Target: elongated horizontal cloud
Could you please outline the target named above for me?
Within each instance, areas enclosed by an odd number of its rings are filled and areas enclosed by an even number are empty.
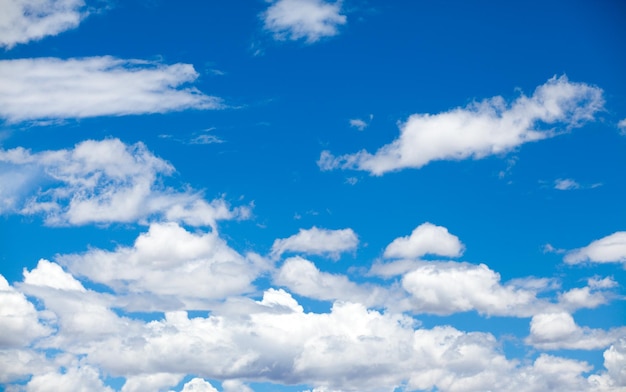
[[[419,168],[433,161],[448,160],[478,159],[491,155],[507,152],[525,143],[552,137],[559,132],[553,128],[542,130],[542,125],[560,126],[566,129],[579,126],[585,121],[593,120],[596,112],[602,109],[604,102],[601,89],[587,84],[570,82],[565,76],[553,78],[537,88],[531,98],[523,95],[508,105],[502,97],[498,96],[438,114],[413,114],[400,127],[400,137],[391,143],[382,147],[374,154],[365,151],[339,156],[335,156],[328,151],[323,151],[318,162],[319,167],[323,170],[342,169],[351,169],[368,171],[374,175],[381,175],[387,172],[408,168]]]
[[[24,43],[60,33],[67,30],[77,27],[86,14],[84,10],[85,2],[81,0],[0,0],[0,43],[0,47],[11,48],[17,44]]]
[[[567,264],[577,264],[586,262],[597,263],[624,263],[626,266],[626,232],[616,232],[610,235],[594,241],[584,247],[570,251],[565,255],[564,260]]]
[[[261,16],[264,22],[264,28],[273,34],[274,38],[278,40],[294,40],[305,39],[307,43],[313,43],[324,37],[335,36],[338,32],[338,27],[346,23],[346,16],[341,14],[341,1],[337,1],[332,3],[321,0],[278,0],[273,2],[270,6]]]
[[[12,123],[27,120],[78,118],[111,115],[117,116],[134,114],[159,113],[189,109],[217,109],[222,107],[220,99],[206,95],[195,88],[183,86],[197,79],[198,75],[191,64],[181,64],[165,65],[160,63],[140,60],[125,60],[107,56],[102,57],[78,58],[65,60],[54,58],[43,58],[8,60],[0,61],[0,117]]]
[[[414,229],[410,236],[397,238],[387,246],[384,252],[384,257],[389,258],[417,258],[429,254],[450,257],[457,257],[461,256],[464,250],[464,246],[457,236],[450,234],[445,227],[426,222]]]
[[[0,183],[0,213],[43,214],[48,225],[82,225],[92,223],[136,222],[156,216],[172,221],[176,221],[198,226],[215,226],[217,220],[248,216],[249,210],[245,207],[232,210],[223,199],[206,202],[199,192],[179,191],[163,186],[160,181],[174,172],[174,168],[166,161],[154,155],[141,143],[126,145],[118,139],[107,139],[100,141],[88,140],[78,144],[72,149],[52,150],[35,153],[21,148],[0,151],[0,163],[5,175],[19,179],[19,186]]]
[[[315,255],[326,255],[334,259],[338,259],[341,253],[356,250],[359,241],[357,236],[351,228],[337,230],[321,229],[314,226],[310,229],[300,229],[298,233],[287,238],[275,240],[272,246],[271,253],[273,257],[280,257],[283,253],[290,252]]]
[[[568,313],[562,312],[556,313],[544,313],[533,316],[530,326],[530,336],[526,339],[526,343],[534,346],[540,349],[555,350],[564,349],[577,349],[590,350],[604,348],[615,342],[621,337],[626,337],[626,327],[618,328],[607,331],[600,329],[594,329],[586,327],[581,327],[576,324],[572,316]]]

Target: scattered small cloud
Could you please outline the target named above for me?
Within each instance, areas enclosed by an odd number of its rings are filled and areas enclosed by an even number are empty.
[[[626,118],[618,122],[618,125],[617,125],[620,130],[620,134],[622,135],[626,135]]]
[[[358,182],[358,178],[354,177],[348,177],[345,179],[345,183],[351,185],[356,185]]]
[[[349,123],[351,127],[356,128],[360,131],[362,131],[369,126],[374,117],[373,114],[370,114],[368,119],[367,121],[359,118],[351,119],[350,118]]]
[[[554,189],[561,190],[570,190],[581,189],[581,185],[577,182],[571,179],[557,179],[556,181],[555,179]]]
[[[568,252],[564,249],[556,248],[552,245],[548,243],[544,245],[543,249],[543,253],[549,253],[562,254]]]
[[[261,16],[264,22],[264,28],[273,34],[275,40],[294,40],[304,39],[308,44],[313,43],[324,37],[329,37],[339,34],[338,27],[345,24],[347,20],[346,16],[342,14],[342,1],[331,2],[320,0],[276,0],[271,2],[270,6]],[[255,56],[260,54],[258,49],[253,49]]]

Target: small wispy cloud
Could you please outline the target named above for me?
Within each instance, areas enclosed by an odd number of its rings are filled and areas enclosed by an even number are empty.
[[[618,122],[618,125],[617,125],[620,130],[620,134],[626,136],[626,118]]]
[[[581,189],[581,185],[577,182],[571,179],[557,179],[556,181],[555,179],[554,189],[561,190],[570,190]]]
[[[261,16],[264,22],[264,28],[273,34],[274,39],[279,40],[295,40],[304,39],[308,43],[313,43],[324,37],[330,37],[338,34],[338,27],[346,23],[347,19],[345,15],[341,14],[343,4],[339,1],[332,3],[320,0],[273,0],[271,5]]]
[[[360,131],[362,131],[369,126],[370,123],[373,118],[372,114],[369,115],[369,120],[367,121],[364,120],[359,118],[351,119],[349,121],[350,126],[356,128]]]

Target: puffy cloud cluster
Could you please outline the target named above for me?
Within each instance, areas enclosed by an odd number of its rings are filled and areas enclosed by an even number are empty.
[[[280,40],[288,39],[293,40],[305,39],[307,43],[313,43],[324,37],[335,36],[338,32],[338,27],[346,23],[347,19],[345,15],[341,14],[341,1],[337,1],[333,3],[327,2],[323,0],[275,0],[265,12],[261,16],[263,20],[265,29],[272,33],[275,39]]]
[[[0,46],[10,49],[17,44],[23,43],[58,34],[64,31],[77,27],[86,14],[84,8],[85,4],[84,0],[0,0],[0,35]]]
[[[165,65],[154,61],[117,59],[109,56],[76,58],[66,60],[54,58],[38,58],[7,60],[0,61],[0,117],[12,122],[53,119],[80,118],[110,115],[123,115],[167,112],[188,109],[217,109],[223,107],[220,98],[206,95],[195,88],[183,86],[197,79],[198,75],[191,64],[181,64]]]
[[[0,212],[16,212],[24,214],[43,214],[48,225],[82,225],[92,223],[136,222],[155,216],[196,226],[214,226],[217,220],[249,216],[249,209],[245,207],[233,209],[222,199],[217,199],[210,202],[205,201],[199,192],[179,191],[163,186],[161,180],[174,172],[174,168],[166,161],[154,155],[141,143],[126,145],[118,139],[107,139],[100,141],[89,140],[79,143],[72,149],[67,149],[34,153],[21,148],[0,151],[0,161],[5,175],[20,179],[17,186],[11,182],[0,184],[0,208]]]
[[[408,168],[419,168],[433,161],[446,160],[478,159],[491,155],[505,153],[523,144],[555,136],[559,132],[552,128],[542,131],[542,125],[561,125],[566,129],[578,126],[585,121],[593,120],[595,113],[602,109],[604,102],[601,89],[587,84],[570,82],[565,76],[551,78],[547,83],[538,87],[530,98],[523,95],[509,104],[500,96],[473,103],[466,107],[453,109],[439,114],[413,114],[401,125],[399,138],[380,148],[374,155],[364,150],[359,152],[336,157],[328,151],[323,151],[318,163],[322,170],[343,169],[353,169],[367,171],[374,175],[381,175],[387,172]]]
[[[268,269],[269,265],[263,258],[255,254],[241,255],[227,245],[225,241],[215,231],[207,233],[192,233],[175,223],[153,223],[148,232],[140,235],[136,240],[133,247],[119,247],[113,251],[93,249],[83,254],[59,256],[59,262],[75,275],[106,285],[124,297],[118,305],[135,310],[207,309],[207,302],[223,299],[230,296],[253,291],[252,282],[262,273]]]

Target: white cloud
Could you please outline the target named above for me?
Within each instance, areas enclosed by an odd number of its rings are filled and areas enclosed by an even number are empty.
[[[83,0],[0,0],[0,35],[0,45],[9,49],[18,44],[40,39],[47,36],[56,35],[64,31],[77,27],[86,14],[84,8],[85,4]]]
[[[620,132],[622,135],[626,135],[626,118],[618,122],[618,125],[617,125],[620,130]]]
[[[285,239],[277,239],[273,242],[271,253],[273,257],[279,257],[286,252],[293,252],[314,255],[325,255],[337,260],[341,253],[356,250],[359,241],[357,236],[351,228],[337,230],[321,229],[314,226],[310,229],[300,229],[298,233]]]
[[[545,313],[533,315],[530,326],[530,336],[526,339],[526,343],[543,350],[575,349],[590,350],[599,349],[607,347],[621,337],[626,335],[626,327],[613,329],[608,331],[578,326],[571,315],[565,312],[560,312],[556,313]]]
[[[464,263],[448,262],[426,262],[405,275],[402,280],[402,285],[412,296],[413,311],[437,314],[442,315],[475,310],[481,314],[492,315],[502,315],[527,317],[535,313],[544,306],[536,297],[538,291],[544,288],[547,283],[543,280],[538,281],[538,286],[522,282],[510,282],[505,285],[500,285],[500,275],[483,264],[475,265]]]
[[[153,372],[148,374],[144,374],[134,375],[127,378],[125,383],[120,392],[133,392],[156,391],[161,391],[179,383],[184,375],[161,372]],[[193,384],[186,390],[194,391],[195,384]],[[200,391],[204,391],[202,388]]]
[[[0,350],[23,347],[30,343],[34,339],[46,336],[50,331],[44,326],[40,324],[37,312],[33,304],[27,300],[23,294],[12,287],[2,275],[0,275],[0,332]]]
[[[23,273],[24,277],[24,283],[36,286],[43,286],[61,290],[75,290],[83,292],[86,291],[82,284],[78,281],[70,274],[64,272],[58,264],[50,262],[42,258],[34,270],[30,272],[24,269]]]
[[[401,237],[396,239],[385,248],[384,257],[389,258],[417,258],[429,254],[451,257],[458,257],[462,255],[464,250],[464,246],[460,241],[458,237],[449,233],[447,228],[426,222],[420,225],[414,229],[410,236]]]
[[[321,0],[278,0],[272,1],[270,7],[261,15],[263,19],[265,29],[273,33],[274,38],[278,40],[298,40],[304,38],[307,43],[313,43],[324,37],[335,36],[338,32],[338,27],[346,23],[346,16],[341,14],[341,0],[331,3]]]
[[[569,190],[580,189],[581,185],[575,181],[571,179],[556,179],[555,182],[554,189],[561,190]]]
[[[400,128],[400,137],[393,142],[380,148],[374,155],[364,150],[356,153],[335,157],[328,151],[323,151],[318,163],[322,170],[330,170],[339,168],[369,171],[372,175],[381,175],[387,172],[408,168],[419,168],[433,161],[446,160],[478,159],[491,155],[505,153],[523,144],[555,136],[559,132],[554,129],[541,130],[541,125],[561,125],[567,129],[581,125],[584,121],[593,120],[595,113],[603,107],[602,89],[582,83],[572,83],[565,77],[553,78],[543,85],[539,86],[531,97],[523,95],[508,105],[502,97],[498,96],[438,114],[413,114]]]
[[[0,60],[0,116],[10,122],[45,119],[79,118],[110,115],[123,115],[167,112],[188,109],[217,109],[223,107],[219,98],[208,96],[193,87],[183,86],[197,79],[198,74],[190,64],[165,65],[160,63],[140,60],[124,60],[106,56],[104,57],[78,58],[65,60],[53,58],[43,58],[8,60]]]
[[[570,264],[577,264],[586,262],[599,263],[626,263],[626,232],[616,232],[610,235],[594,241],[585,247],[580,248],[567,252],[564,258],[565,263]]]
[[[100,377],[98,370],[89,366],[82,366],[77,368],[73,367],[64,371],[63,373],[57,372],[52,372],[34,376],[27,384],[25,388],[25,392],[55,392],[59,391],[96,392],[113,392],[113,389],[106,387]]]
[[[199,378],[194,378],[185,384],[181,392],[218,392],[218,390],[214,388],[211,384],[203,379]],[[237,390],[232,390],[234,392]],[[238,391],[241,392],[243,391]]]
[[[128,294],[130,303],[125,306],[136,309],[142,306],[151,306],[147,310],[162,310],[184,308],[206,308],[207,301],[223,299],[227,296],[250,292],[253,288],[251,283],[265,270],[264,260],[253,254],[242,256],[227,245],[216,232],[202,233],[191,233],[175,223],[153,223],[148,232],[140,235],[136,240],[133,247],[120,246],[113,251],[91,249],[84,254],[59,256],[58,261],[74,274],[108,286],[120,294]],[[141,297],[133,301],[133,296]],[[141,298],[145,303],[138,302]]]
[[[0,164],[5,164],[5,174],[17,173],[24,178],[24,185],[17,189],[0,185],[0,207],[4,205],[6,209],[0,212],[16,212],[24,214],[43,214],[48,225],[82,225],[92,223],[137,222],[156,216],[197,226],[215,226],[217,220],[249,217],[249,210],[246,206],[231,210],[223,199],[217,199],[210,202],[205,201],[200,193],[188,191],[180,192],[163,186],[161,179],[174,173],[174,168],[167,162],[151,153],[142,143],[127,145],[117,139],[106,139],[101,141],[90,140],[79,143],[72,149],[33,153],[22,148],[0,151]]]
[[[303,296],[320,300],[341,301],[347,301],[364,304],[369,307],[389,305],[390,292],[378,286],[367,284],[356,284],[343,275],[324,272],[320,271],[312,262],[295,256],[286,260],[279,270],[275,273],[274,280],[275,284],[287,287],[290,291]]]
[[[361,119],[350,119],[349,122],[351,127],[357,128],[359,131],[363,131],[369,124],[363,120]]]

